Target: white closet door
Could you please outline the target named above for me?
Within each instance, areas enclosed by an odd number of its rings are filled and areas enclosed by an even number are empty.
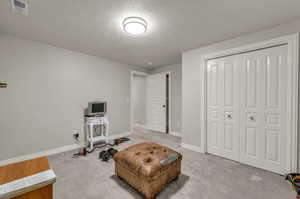
[[[160,74],[151,75],[147,76],[147,80],[146,82],[147,88],[146,109],[147,112],[146,117],[146,122],[147,128],[151,129],[152,130],[162,132],[166,132],[166,77],[164,73],[160,73]]]
[[[238,99],[239,89],[239,79],[238,56],[231,56],[229,57],[211,60],[207,62],[207,100],[207,116],[208,120],[207,127],[208,132],[207,137],[207,148],[209,153],[217,155],[237,161],[239,157],[239,137],[238,133],[239,127],[239,103]]]
[[[240,137],[241,147],[240,162],[279,173],[283,173],[286,161],[286,120],[287,72],[287,46],[281,46],[248,53],[241,55],[241,67],[242,71],[241,76],[241,114]]]

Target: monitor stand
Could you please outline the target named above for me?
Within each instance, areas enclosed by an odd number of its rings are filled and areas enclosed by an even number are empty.
[[[90,148],[89,149],[90,151],[94,149],[94,147],[93,147],[95,142],[103,141],[107,143],[109,142],[109,121],[106,115],[100,115],[98,116],[95,115],[91,116],[86,116],[85,123],[85,125],[86,139],[89,144]],[[98,125],[101,130],[101,135],[99,136],[94,136],[94,126],[96,126]]]

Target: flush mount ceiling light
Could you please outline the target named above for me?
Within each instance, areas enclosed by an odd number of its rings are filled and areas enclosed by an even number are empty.
[[[128,17],[124,19],[122,25],[123,23],[123,28],[125,32],[135,35],[138,35],[146,32],[148,23],[142,18],[138,17]]]

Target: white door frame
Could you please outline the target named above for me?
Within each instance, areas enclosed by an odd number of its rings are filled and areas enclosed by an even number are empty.
[[[201,111],[201,118],[204,118],[200,121],[201,123],[201,131],[205,133],[201,133],[201,142],[205,154],[207,151],[207,64],[207,60],[232,55],[238,54],[261,49],[287,44],[288,46],[288,64],[290,64],[293,72],[292,76],[291,85],[287,86],[290,88],[287,92],[291,99],[287,105],[288,109],[287,120],[290,123],[287,123],[287,162],[285,172],[298,172],[298,76],[299,42],[299,33],[294,34],[281,37],[236,48],[204,55],[201,59],[201,71],[203,75],[201,77],[203,86],[201,95],[204,96],[204,100],[201,103],[200,109],[206,111]]]
[[[134,127],[133,120],[133,111],[134,113],[133,104],[133,93],[134,77],[135,75],[147,77],[150,74],[143,72],[137,71],[131,70],[133,71],[129,71],[131,72],[130,79],[130,132],[133,133],[133,125]]]

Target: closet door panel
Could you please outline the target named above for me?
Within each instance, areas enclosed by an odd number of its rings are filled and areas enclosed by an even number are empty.
[[[221,149],[220,141],[221,139],[221,125],[222,121],[220,100],[219,100],[221,92],[220,94],[219,90],[221,79],[221,67],[219,63],[213,61],[209,61],[211,62],[208,62],[207,75],[208,98],[207,101],[208,107],[207,111],[208,115],[208,125],[207,127],[208,131],[208,135],[207,139],[208,143],[208,149],[209,153],[212,153],[217,155],[221,155],[220,149]]]
[[[246,54],[242,55],[239,64],[241,68],[241,75],[242,79],[241,84],[241,103],[240,112],[241,116],[240,125],[240,141],[241,145],[240,150],[240,161],[245,163],[250,164],[258,159],[258,150],[259,134],[258,136],[259,130],[258,120],[260,116],[259,113],[259,100],[260,92],[259,77],[261,70],[259,67],[259,59],[254,55],[250,55]]]
[[[239,128],[238,124],[239,122],[238,99],[238,73],[237,60],[236,56],[235,56],[211,60],[207,62],[207,119],[208,117],[207,128],[208,132],[207,137],[207,143],[208,153],[213,154],[237,161],[239,154],[239,141],[238,132]]]
[[[287,65],[287,46],[281,46],[249,53],[241,55],[241,65],[243,81],[241,83],[241,105],[240,112],[241,116],[240,127],[240,138],[241,148],[240,161],[253,166],[279,173],[283,173],[286,161],[285,157],[286,149],[286,115]]]

